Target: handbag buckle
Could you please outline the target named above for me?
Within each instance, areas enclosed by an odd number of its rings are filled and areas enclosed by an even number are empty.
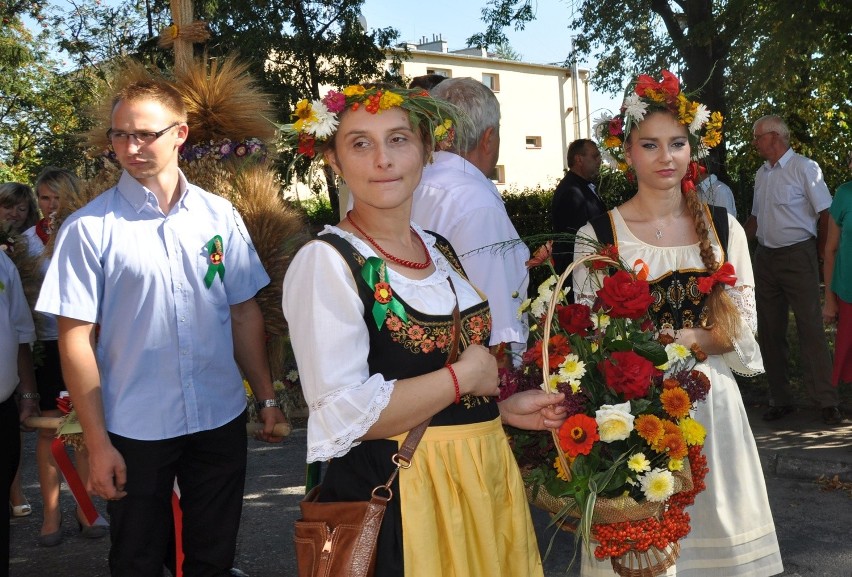
[[[398,468],[403,469],[408,469],[411,465],[411,461],[398,453],[397,453],[392,456],[392,461]]]

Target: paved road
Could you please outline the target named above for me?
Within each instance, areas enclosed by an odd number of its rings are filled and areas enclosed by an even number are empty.
[[[852,441],[852,425],[837,432],[834,437],[842,442],[823,455],[824,459],[808,461],[808,469],[792,477],[788,471],[778,471],[776,461],[769,453],[766,462],[768,488],[778,530],[786,570],[784,577],[852,577],[852,488],[824,491],[815,481],[823,473],[833,471],[830,455],[843,453],[844,458],[848,458]],[[247,488],[240,539],[237,554],[237,566],[251,577],[287,577],[295,574],[292,552],[292,524],[298,513],[298,504],[303,492],[305,429],[298,427],[282,446],[269,446],[251,439]],[[69,493],[63,491],[66,539],[58,548],[42,549],[35,546],[40,517],[33,453],[34,435],[27,435],[24,476],[25,490],[31,497],[35,511],[31,517],[13,521],[12,577],[107,577],[106,560],[108,545],[106,540],[88,541],[80,537],[73,524],[73,502]],[[557,534],[552,554],[545,560],[546,577],[578,576],[576,567],[566,572],[573,546],[570,535]],[[547,516],[537,511],[534,515],[538,530],[540,544],[545,547],[552,533],[546,528]],[[781,444],[782,435],[768,432],[765,441]]]

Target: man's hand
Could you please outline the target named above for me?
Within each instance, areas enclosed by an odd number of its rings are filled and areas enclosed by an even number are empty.
[[[288,422],[281,409],[276,407],[263,408],[259,412],[259,417],[263,423],[263,429],[257,432],[255,436],[258,439],[270,443],[279,443],[283,440],[284,436],[274,436],[273,429],[276,424]]]
[[[87,489],[92,492],[107,500],[117,500],[126,496],[125,487],[127,476],[126,466],[123,457],[112,444],[107,444],[101,448],[88,447],[89,461],[90,470]]]

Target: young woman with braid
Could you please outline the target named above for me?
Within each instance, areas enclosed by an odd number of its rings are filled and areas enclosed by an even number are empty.
[[[655,300],[651,310],[660,331],[686,347],[697,344],[709,357],[697,367],[708,375],[712,385],[706,402],[699,404],[696,417],[708,429],[704,449],[709,469],[705,491],[699,493],[690,512],[692,531],[681,543],[680,557],[668,574],[691,577],[716,577],[769,576],[781,573],[783,569],[759,458],[741,397],[732,372],[748,376],[763,372],[762,358],[754,337],[756,322],[753,277],[745,234],[740,224],[723,209],[702,204],[694,187],[699,168],[693,160],[705,156],[708,148],[718,143],[722,117],[681,94],[679,80],[665,70],[661,82],[641,74],[618,116],[600,124],[600,136],[609,154],[635,172],[639,190],[630,200],[582,228],[579,236],[617,245],[619,256],[649,282]],[[573,273],[578,302],[592,303],[595,284],[585,269]],[[613,575],[610,563],[583,558],[582,576]],[[595,250],[578,240],[576,255]]]

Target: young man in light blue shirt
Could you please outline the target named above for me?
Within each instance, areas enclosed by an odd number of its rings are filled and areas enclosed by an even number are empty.
[[[275,442],[271,429],[285,418],[275,401],[266,354],[263,320],[254,295],[269,282],[242,221],[229,202],[188,183],[178,167],[178,153],[188,134],[184,102],[174,87],[158,79],[131,84],[114,97],[109,138],[123,170],[119,183],[70,216],[63,224],[36,309],[57,316],[63,374],[81,422],[90,458],[90,485],[109,504],[112,545],[109,564],[113,577],[160,577],[171,530],[170,496],[175,478],[180,488],[183,520],[184,575],[228,575],[233,562],[240,517],[246,465],[245,396],[240,368],[262,404],[263,440]]]

